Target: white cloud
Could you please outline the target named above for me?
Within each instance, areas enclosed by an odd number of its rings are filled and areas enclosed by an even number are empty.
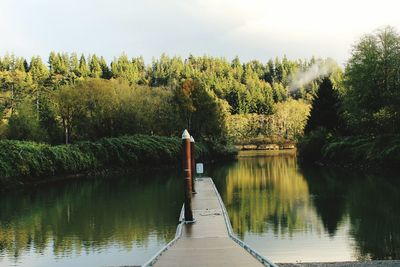
[[[351,46],[361,35],[382,26],[390,24],[400,29],[400,21],[397,14],[400,4],[395,0],[367,1],[351,0],[305,0],[301,1],[293,0],[152,0],[145,1],[119,0],[110,1],[102,0],[46,0],[26,1],[1,0],[0,5],[0,33],[2,37],[0,44],[0,52],[8,51],[25,56],[40,54],[46,57],[51,50],[62,51],[72,51],[103,54],[110,59],[124,51],[133,56],[144,55],[147,61],[163,52],[185,56],[190,53],[199,54],[207,54],[232,58],[237,55],[246,60],[254,58],[263,60],[285,54],[292,58],[316,56],[332,57],[342,62],[348,57]]]

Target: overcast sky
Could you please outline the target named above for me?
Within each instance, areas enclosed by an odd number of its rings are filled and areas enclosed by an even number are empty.
[[[94,53],[105,56],[109,61],[123,52],[127,53],[130,57],[142,55],[147,62],[163,53],[185,57],[189,54],[219,56],[231,59],[237,55],[244,61],[254,59],[265,60],[286,54],[290,58],[308,58],[312,56],[331,57],[343,64],[349,56],[352,44],[364,34],[386,25],[393,25],[400,31],[400,1],[396,0],[302,0],[167,0],[0,0],[0,54],[3,55],[7,52],[26,57],[37,55],[47,58],[50,51]]]

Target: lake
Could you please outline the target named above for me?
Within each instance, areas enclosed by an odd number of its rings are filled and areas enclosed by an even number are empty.
[[[368,175],[359,172],[322,167],[301,168],[293,151],[243,151],[236,162],[211,165],[205,164],[206,174],[213,178],[225,204],[235,232],[238,236],[258,251],[275,262],[340,261],[378,259],[400,259],[400,179],[394,176]],[[174,237],[183,198],[182,188],[183,184],[178,168],[147,170],[104,178],[62,182],[2,194],[0,198],[0,266],[117,266],[142,264]]]
[[[226,207],[234,230],[239,237],[261,253],[275,262],[310,262],[382,259],[400,259],[400,179],[396,177],[385,177],[381,175],[366,175],[359,172],[323,167],[300,168],[294,153],[289,151],[277,152],[250,152],[241,153],[238,161],[215,169],[213,175]]]

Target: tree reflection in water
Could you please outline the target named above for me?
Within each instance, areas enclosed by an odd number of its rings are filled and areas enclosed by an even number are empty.
[[[342,255],[353,255],[350,259],[400,259],[400,179],[375,175],[368,175],[331,168],[299,167],[295,155],[291,152],[257,152],[246,152],[235,162],[213,167],[208,174],[213,177],[227,208],[235,232],[244,240],[250,235],[262,251],[269,257],[271,246],[281,250],[288,250],[291,244],[293,254],[305,257],[307,253],[312,256],[321,254],[324,249],[327,256],[340,249],[340,254],[328,260],[344,260]],[[127,249],[126,258],[136,251],[144,255],[148,246],[161,246],[173,238],[182,202],[182,185],[179,173],[163,171],[157,174],[145,172],[125,177],[71,182],[6,194],[0,197],[0,265],[3,258],[19,260],[24,256],[41,255],[50,249],[52,258],[70,258],[75,255],[102,253],[111,247]],[[148,255],[135,261],[142,264]],[[338,243],[331,242],[340,239]]]
[[[298,234],[307,235],[326,236],[332,239],[336,237],[338,229],[344,230],[344,239],[355,259],[400,259],[400,180],[387,177],[367,175],[357,172],[345,171],[333,168],[309,167],[299,168],[295,154],[288,152],[280,153],[272,152],[245,152],[235,163],[222,166],[217,166],[211,171],[227,208],[234,230],[242,239],[249,233],[253,237],[258,235],[262,241],[266,233],[272,232],[277,239],[292,238]],[[315,248],[318,254],[318,244],[313,244]],[[272,239],[264,242],[274,242]]]
[[[138,174],[132,177],[89,180],[89,181],[70,182],[66,185],[52,185],[48,187],[37,189],[29,189],[24,192],[17,192],[1,197],[0,206],[0,256],[13,257],[17,260],[32,248],[38,254],[43,254],[46,248],[51,246],[55,257],[67,257],[73,254],[89,253],[104,250],[109,246],[118,246],[128,250],[134,247],[147,247],[150,237],[162,246],[174,237],[182,201],[179,181],[174,173],[163,172],[160,178],[155,174]]]

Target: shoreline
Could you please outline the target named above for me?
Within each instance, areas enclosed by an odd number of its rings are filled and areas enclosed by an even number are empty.
[[[291,145],[287,145],[269,144],[263,144],[259,145],[253,144],[247,144],[243,145],[235,144],[235,148],[241,151],[254,150],[289,150],[296,149],[296,146],[292,144]]]
[[[78,179],[83,177],[100,176],[110,173],[123,171],[127,169],[135,170],[161,167],[165,165],[175,165],[179,163],[182,156],[181,147],[182,142],[180,138],[157,136],[135,135],[100,139],[93,142],[87,141],[69,145],[53,145],[32,142],[8,140],[0,141],[0,189],[7,189],[27,185],[37,185],[61,180]],[[196,158],[202,161],[225,160],[235,159],[238,151],[227,145],[198,142],[196,146]]]
[[[277,263],[278,266],[287,267],[350,267],[369,266],[373,267],[371,266],[391,267],[400,266],[400,260],[374,260],[370,261],[356,261],[334,262],[320,262],[298,263]]]
[[[299,159],[307,164],[326,165],[338,165],[347,168],[365,170],[371,170],[398,169],[398,164],[400,157],[400,135],[384,135],[372,137],[358,136],[338,137],[331,137],[322,133],[315,133],[306,137],[300,142],[298,147],[299,155]]]

